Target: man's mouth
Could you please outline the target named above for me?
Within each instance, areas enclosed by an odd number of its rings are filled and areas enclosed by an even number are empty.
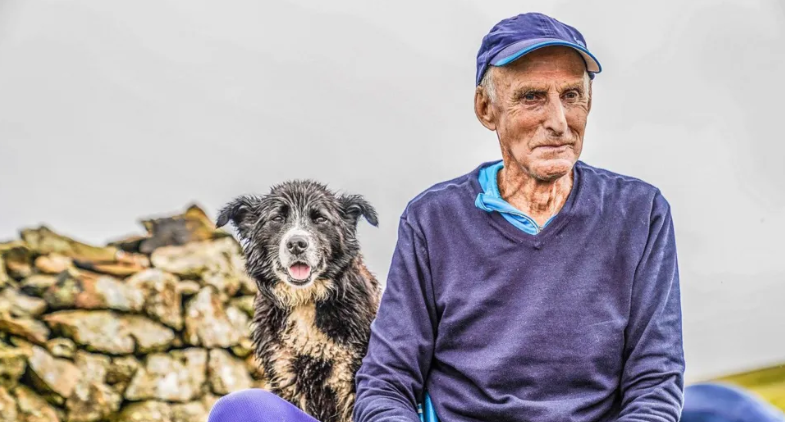
[[[564,144],[542,145],[538,147],[541,148],[551,150],[559,149],[562,148],[570,146],[571,144],[566,143]]]
[[[311,268],[307,263],[298,262],[293,264],[288,268],[288,272],[290,276],[294,281],[301,282],[305,282],[309,277],[311,273]]]
[[[567,151],[571,148],[571,144],[562,144],[558,145],[543,145],[536,148],[537,150],[541,151],[541,153],[549,155],[557,154],[561,154]]]

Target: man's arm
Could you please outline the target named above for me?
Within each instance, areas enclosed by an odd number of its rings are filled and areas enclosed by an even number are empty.
[[[655,197],[652,212],[648,240],[641,259],[636,270],[633,283],[629,321],[625,334],[626,341],[624,354],[625,364],[621,380],[622,408],[618,422],[642,421],[675,422],[679,420],[683,402],[683,373],[685,368],[682,339],[682,327],[679,276],[674,232],[669,203],[658,193]]]
[[[433,308],[433,294],[427,252],[422,238],[403,216],[400,221],[398,239],[386,285],[377,316],[372,324],[368,352],[356,376],[357,390],[354,417],[354,422],[420,422],[415,406],[422,393],[424,382],[430,366],[433,350],[435,314]]]

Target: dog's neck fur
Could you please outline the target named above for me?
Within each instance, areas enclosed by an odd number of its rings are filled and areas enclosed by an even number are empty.
[[[287,319],[298,307],[313,307],[315,311],[316,325],[321,329],[337,339],[354,338],[369,328],[362,325],[356,326],[345,323],[348,315],[358,315],[369,324],[376,313],[381,295],[381,291],[378,282],[365,266],[361,256],[357,254],[346,270],[340,272],[338,280],[320,280],[305,289],[296,289],[280,281],[272,286],[261,284],[260,296],[257,300],[257,310],[254,320],[259,322],[266,321],[270,333],[280,330]]]

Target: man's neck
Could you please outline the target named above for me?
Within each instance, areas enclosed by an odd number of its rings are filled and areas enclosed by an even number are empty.
[[[533,219],[539,226],[543,226],[550,218],[558,213],[566,202],[572,188],[573,180],[572,172],[558,179],[550,181],[539,180],[527,173],[516,163],[509,163],[505,159],[505,165],[499,172],[497,178],[498,187],[502,198],[514,207]]]

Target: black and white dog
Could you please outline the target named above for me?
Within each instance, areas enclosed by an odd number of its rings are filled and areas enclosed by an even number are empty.
[[[271,391],[323,422],[351,422],[355,395],[354,377],[367,350],[371,322],[376,314],[381,292],[377,281],[364,264],[356,234],[358,220],[363,216],[371,225],[378,225],[376,210],[360,195],[338,195],[322,184],[311,180],[297,180],[275,185],[266,196],[240,196],[221,209],[216,225],[220,227],[232,222],[243,245],[248,274],[255,279],[259,290],[255,303],[253,336],[256,355],[264,367]]]

